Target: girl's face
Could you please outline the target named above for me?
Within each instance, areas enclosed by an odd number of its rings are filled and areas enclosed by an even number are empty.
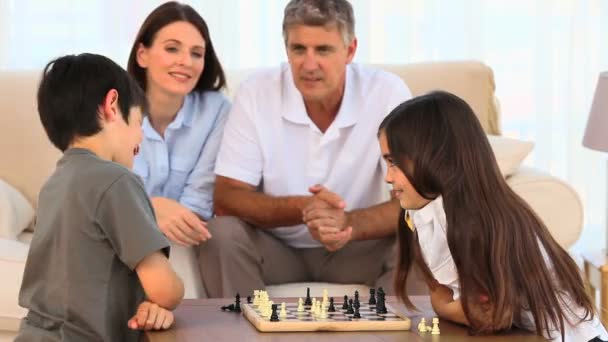
[[[205,47],[206,43],[198,29],[187,21],[178,21],[167,25],[158,31],[153,39],[152,45],[148,48],[140,44],[137,54],[137,63],[146,70],[148,92],[153,91],[161,91],[172,95],[185,96],[193,90],[203,72],[204,66]]]
[[[387,164],[387,172],[385,178],[386,182],[392,185],[394,195],[400,202],[400,206],[404,209],[419,209],[427,205],[431,200],[426,199],[419,194],[411,184],[405,175],[397,165],[393,163],[393,157],[390,152],[385,134],[383,131],[379,138],[379,142],[382,155]]]

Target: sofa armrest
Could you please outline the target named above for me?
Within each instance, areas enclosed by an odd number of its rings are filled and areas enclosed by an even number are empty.
[[[26,316],[27,310],[18,306],[18,297],[29,247],[28,245],[18,241],[4,239],[0,239],[0,279],[3,279],[0,283],[0,330],[17,331],[22,317]]]
[[[582,231],[583,223],[583,208],[582,203],[576,191],[568,184],[553,176],[533,168],[521,167],[511,176],[507,178],[507,182],[515,192],[525,200],[532,208],[545,224],[558,243],[566,250],[572,246],[578,239]]]

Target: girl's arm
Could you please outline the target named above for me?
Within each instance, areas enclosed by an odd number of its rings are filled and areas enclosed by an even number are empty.
[[[464,312],[460,299],[456,300],[453,299],[453,291],[445,285],[437,284],[431,291],[431,303],[435,312],[440,317],[463,325],[470,326],[470,323]]]

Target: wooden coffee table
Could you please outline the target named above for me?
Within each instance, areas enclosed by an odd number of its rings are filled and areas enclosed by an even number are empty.
[[[507,335],[494,336],[470,337],[464,327],[444,321],[440,322],[441,335],[433,335],[429,332],[425,333],[419,333],[416,328],[421,317],[426,317],[428,325],[435,315],[430,304],[429,296],[417,296],[412,298],[415,304],[422,312],[408,312],[403,304],[398,303],[396,297],[387,297],[387,302],[399,311],[412,319],[412,331],[336,332],[304,332],[282,333],[260,333],[254,327],[242,314],[221,311],[219,307],[232,303],[234,299],[209,299],[185,300],[175,311],[175,325],[169,330],[161,332],[146,332],[142,340],[151,342],[194,341],[211,341],[215,342],[232,341],[242,342],[257,341],[288,341],[292,342],[305,341],[321,342],[326,341],[336,342],[371,341],[425,341],[442,342],[451,341],[455,342],[474,341],[512,341],[514,337],[519,342],[546,341],[545,339],[521,330],[511,332]]]

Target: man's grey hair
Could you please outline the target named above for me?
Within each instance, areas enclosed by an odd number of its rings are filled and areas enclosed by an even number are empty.
[[[342,36],[345,45],[349,45],[355,37],[354,30],[354,15],[352,5],[346,0],[291,0],[287,5],[284,11],[283,27],[282,27],[285,44],[287,44],[288,34],[288,29],[294,25],[321,26],[336,25]]]

